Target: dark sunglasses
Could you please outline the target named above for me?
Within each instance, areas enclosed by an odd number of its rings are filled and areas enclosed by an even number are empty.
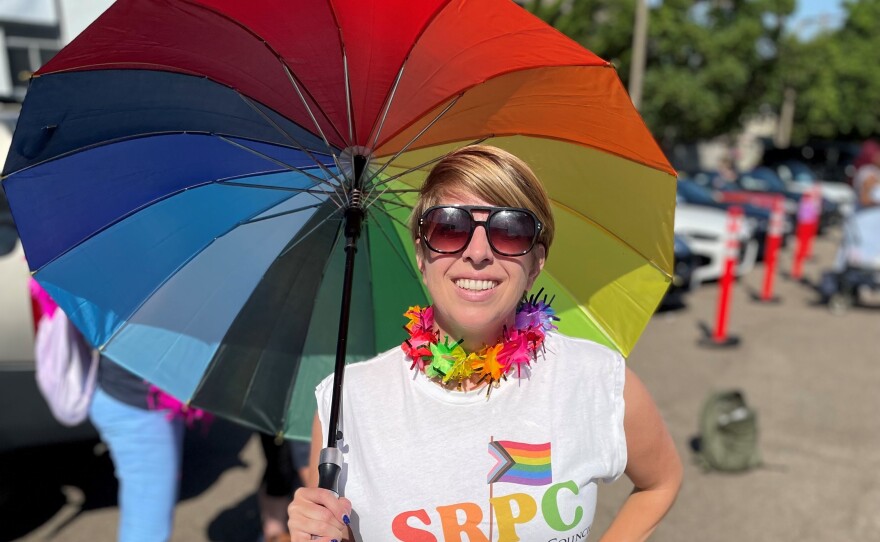
[[[534,213],[522,208],[442,205],[429,208],[422,215],[419,221],[419,237],[431,251],[443,254],[453,254],[463,251],[468,245],[477,226],[483,226],[490,246],[495,253],[505,256],[520,256],[528,253],[534,246],[541,230],[542,226]],[[488,212],[488,217],[483,221],[474,220],[473,211]]]

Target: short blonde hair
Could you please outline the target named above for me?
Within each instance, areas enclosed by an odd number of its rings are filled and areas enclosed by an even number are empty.
[[[526,208],[536,215],[542,226],[537,242],[543,245],[548,252],[553,240],[555,227],[549,199],[543,185],[525,162],[507,151],[487,145],[470,145],[457,150],[446,156],[434,166],[421,188],[419,198],[410,217],[410,230],[414,240],[419,238],[419,220],[426,209],[439,204],[444,197],[467,194],[475,196],[495,206]]]

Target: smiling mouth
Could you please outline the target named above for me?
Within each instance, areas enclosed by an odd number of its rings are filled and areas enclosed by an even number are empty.
[[[459,279],[455,281],[455,285],[459,288],[472,291],[482,291],[494,288],[499,284],[495,281],[487,280]]]

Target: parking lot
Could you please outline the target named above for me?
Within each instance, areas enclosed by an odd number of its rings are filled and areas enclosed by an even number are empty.
[[[832,260],[840,230],[834,229],[817,240],[814,257],[805,265],[806,284],[779,276],[776,291],[783,301],[778,304],[759,304],[751,298],[761,287],[764,269],[761,263],[735,285],[729,331],[742,339],[738,348],[708,348],[697,345],[705,328],[714,326],[718,285],[706,283],[685,297],[685,307],[656,314],[629,360],[653,393],[686,462],[685,483],[677,503],[652,540],[781,541],[874,540],[880,527],[880,420],[878,416],[880,301],[876,297],[840,316],[832,315],[819,299],[811,285]],[[51,447],[0,456],[0,500],[7,508],[0,513],[0,539],[84,541],[113,540],[117,518],[115,487],[109,459],[93,441],[81,444]],[[181,500],[177,512],[174,541],[254,541],[259,534],[255,493],[264,466],[259,444],[248,431],[218,421],[206,436],[194,431],[187,439]],[[691,459],[689,440],[696,433],[700,405],[711,390],[739,388],[758,411],[764,467],[740,474],[704,473]],[[611,486],[603,486],[593,532],[601,534],[630,488],[625,478]],[[782,255],[782,274],[790,269],[791,245]]]

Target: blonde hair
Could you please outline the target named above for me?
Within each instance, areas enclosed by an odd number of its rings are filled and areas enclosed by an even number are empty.
[[[507,151],[487,145],[470,145],[452,152],[435,165],[421,188],[419,198],[410,217],[410,230],[414,241],[419,237],[419,220],[426,209],[439,204],[443,198],[455,195],[472,195],[495,206],[526,208],[536,215],[542,226],[537,242],[543,245],[548,252],[553,240],[555,227],[549,199],[543,185],[525,162]]]

